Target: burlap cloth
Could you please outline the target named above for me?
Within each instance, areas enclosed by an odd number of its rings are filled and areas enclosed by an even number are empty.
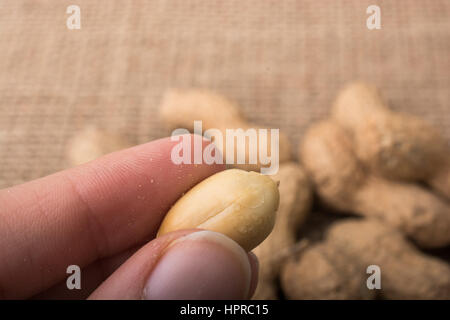
[[[288,134],[295,147],[308,124],[326,115],[337,90],[348,81],[358,79],[370,80],[380,87],[392,108],[417,114],[438,126],[446,137],[450,139],[450,0],[394,1],[357,0],[263,1],[161,0],[123,1],[101,0],[0,0],[0,187],[10,186],[63,169],[66,144],[69,138],[87,122],[120,132],[139,144],[169,134],[159,121],[156,108],[164,90],[169,87],[207,87],[222,93],[241,104],[245,116],[260,123],[280,128]],[[382,30],[369,31],[366,26],[366,7],[374,3],[381,7]],[[70,31],[66,26],[66,7],[74,3],[81,7],[82,29]]]

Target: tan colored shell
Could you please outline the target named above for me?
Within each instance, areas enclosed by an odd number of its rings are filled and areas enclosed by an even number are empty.
[[[158,232],[158,237],[169,232],[182,229],[199,228],[218,232],[226,235],[241,245],[245,250],[250,251],[265,239],[272,230],[275,220],[276,211],[279,204],[279,191],[276,183],[270,177],[254,172],[249,172],[237,169],[229,169],[209,177],[195,186],[179,199],[166,215]]]
[[[309,181],[302,167],[295,163],[289,162],[281,165],[278,173],[272,177],[274,181],[279,181],[280,203],[276,218],[274,229],[268,237],[258,246],[253,251],[259,259],[259,279],[257,289],[252,299],[277,299],[277,292],[276,280],[279,275],[281,264],[286,253],[296,242],[296,232],[303,223],[310,209],[312,200],[312,192]]]
[[[377,118],[381,115],[390,112],[376,87],[370,84],[362,82],[354,82],[349,84],[339,92],[331,111],[332,113],[332,117],[345,127],[354,130],[365,125],[364,123],[366,119]]]
[[[426,248],[441,247],[450,244],[450,206],[440,198],[418,185],[407,183],[402,183],[368,175],[366,184],[355,195],[352,211],[360,213],[365,216],[379,219],[400,230],[410,237],[420,246]]]
[[[445,164],[432,176],[427,181],[432,188],[445,197],[450,201],[450,154],[446,157],[442,156],[442,159]]]
[[[164,95],[160,107],[160,113],[161,117],[168,127],[172,129],[180,127],[182,128],[193,129],[193,122],[197,120],[201,120],[203,124],[203,129],[214,128],[230,128],[243,126],[247,123],[242,117],[239,111],[239,107],[233,102],[220,95],[208,90],[200,89],[169,89]]]
[[[368,174],[357,160],[352,151],[351,140],[345,131],[333,121],[329,120],[315,125],[307,132],[300,150],[300,156],[319,194],[324,201],[341,210],[353,212],[357,214],[382,220],[404,232],[418,243],[421,247],[440,247],[450,244],[450,206],[438,197],[419,186],[412,184],[391,181]]]
[[[292,256],[285,264],[282,269],[281,276],[281,283],[284,293],[288,299],[319,299],[326,300],[331,299],[335,300],[348,299],[371,299],[375,297],[375,292],[367,289],[366,282],[367,276],[363,268],[349,260],[347,256],[335,248],[331,243],[323,242],[311,246],[297,256]]]
[[[226,129],[242,129],[245,131],[250,128],[257,129],[262,127],[249,123],[243,118],[239,111],[239,106],[222,96],[208,90],[196,89],[170,89],[164,96],[160,108],[160,114],[163,121],[170,129],[183,128],[193,131],[194,121],[201,120],[203,132],[210,129],[217,129],[222,133],[223,139],[223,147],[221,151],[225,157],[226,151]],[[291,145],[287,136],[280,132],[279,135],[279,163],[285,162],[291,160]],[[249,164],[250,150],[246,149],[246,164],[234,164],[234,167],[246,170],[258,171],[263,165],[259,162],[256,164]],[[267,150],[270,150],[271,144],[270,132],[268,132],[267,143]],[[237,142],[234,149],[236,155]],[[248,146],[248,137],[246,143]],[[257,136],[259,146],[259,135],[258,138]]]
[[[103,155],[119,150],[128,148],[132,146],[131,142],[127,141],[123,136],[103,130],[91,125],[92,126],[87,126],[75,134],[68,143],[67,154],[67,161],[70,166],[74,166],[82,164],[98,158]]]
[[[351,139],[342,128],[332,121],[322,121],[311,126],[305,134],[299,150],[299,156],[319,193],[326,202],[340,210],[347,210],[353,207],[352,203],[355,194],[365,182],[366,174],[358,161],[353,151],[353,144]]]
[[[365,270],[369,265],[378,265],[381,270],[381,291],[384,298],[391,299],[450,299],[450,266],[443,261],[420,252],[405,240],[402,234],[396,230],[374,220],[360,220],[350,219],[345,221],[336,223],[329,229],[326,239],[328,245],[333,246],[346,255],[348,260],[356,262]]]
[[[423,180],[433,175],[442,164],[442,156],[445,152],[444,142],[436,130],[416,117],[410,115],[390,112],[387,112],[377,117],[372,117],[366,120],[365,125],[360,128],[355,135],[355,139],[359,158],[370,166],[375,171],[386,177],[393,179],[412,180]]]
[[[418,117],[402,113],[392,111],[385,105],[378,90],[372,85],[360,82],[356,82],[349,85],[339,93],[332,109],[332,117],[352,133],[356,142],[356,152],[359,158],[376,172],[391,179],[414,180],[425,180],[438,191],[450,198],[450,182],[445,183],[442,181],[450,181],[449,163],[450,149],[445,140],[436,129]]]

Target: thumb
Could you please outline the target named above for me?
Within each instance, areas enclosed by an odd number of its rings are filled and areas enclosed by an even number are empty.
[[[245,299],[250,298],[255,289],[257,280],[257,262],[254,254],[248,254],[235,242],[222,234],[210,231],[196,230],[186,230],[169,233],[148,243],[132,256],[91,294],[90,299]]]

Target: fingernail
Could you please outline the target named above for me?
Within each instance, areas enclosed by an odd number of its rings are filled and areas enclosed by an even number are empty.
[[[198,231],[176,240],[168,247],[149,277],[143,292],[143,299],[246,299],[249,294],[251,279],[251,268],[247,253],[235,242],[222,234],[210,231]]]

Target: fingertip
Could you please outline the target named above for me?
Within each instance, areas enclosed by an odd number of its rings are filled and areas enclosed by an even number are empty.
[[[249,257],[239,245],[224,235],[210,231],[199,231],[179,238],[168,247],[156,266],[152,271],[143,290],[143,299],[247,299],[252,286],[252,268]]]
[[[175,231],[167,234],[150,242],[138,251],[107,279],[89,298],[94,299],[132,299],[173,300],[227,300],[248,299],[255,287],[255,261],[234,241],[222,234],[210,231],[193,229]]]

